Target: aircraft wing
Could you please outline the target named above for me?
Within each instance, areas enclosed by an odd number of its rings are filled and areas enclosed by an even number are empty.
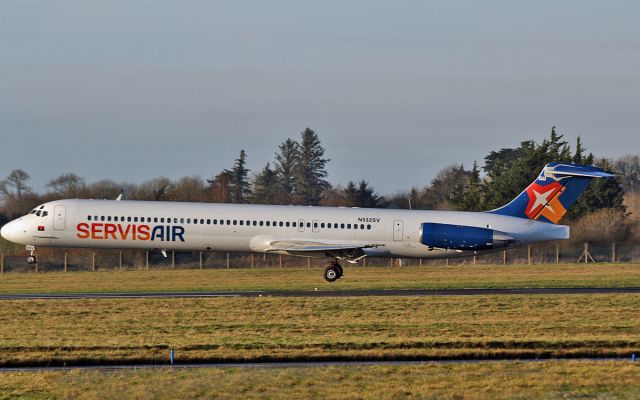
[[[348,244],[325,243],[310,241],[274,241],[269,243],[269,248],[265,251],[273,253],[302,256],[315,257],[323,257],[327,256],[345,259],[357,259],[366,255],[363,249],[379,247],[385,245],[379,244],[354,243]]]

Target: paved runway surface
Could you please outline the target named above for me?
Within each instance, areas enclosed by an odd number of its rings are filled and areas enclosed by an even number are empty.
[[[475,296],[490,295],[539,295],[560,294],[564,295],[577,294],[619,294],[640,293],[640,287],[612,288],[591,288],[581,287],[579,288],[520,288],[472,289],[454,289],[374,290],[310,291],[242,291],[208,292],[146,292],[124,293],[80,293],[58,294],[8,294],[0,295],[0,300],[69,299],[99,299],[122,298],[197,298],[220,297],[260,297],[264,296],[279,297],[355,297],[378,296],[402,296],[406,297],[427,296],[460,296],[471,295]]]
[[[505,362],[539,362],[562,361],[631,361],[631,358],[618,358],[604,357],[600,358],[584,357],[578,358],[547,358],[525,359],[473,359],[451,360],[429,360],[385,361],[323,361],[301,362],[273,362],[251,363],[221,363],[199,364],[170,364],[112,365],[61,366],[44,367],[12,367],[0,368],[0,373],[5,372],[32,371],[55,371],[76,370],[80,369],[85,370],[112,370],[129,369],[192,368],[265,368],[269,369],[276,368],[302,368],[332,366],[346,366],[350,367],[361,366],[410,365],[449,364],[474,363]]]

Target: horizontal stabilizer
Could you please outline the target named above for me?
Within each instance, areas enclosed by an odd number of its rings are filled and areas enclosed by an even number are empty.
[[[569,164],[558,164],[552,165],[550,164],[544,167],[544,175],[565,176],[571,176],[597,178],[608,178],[616,176],[610,173],[605,172],[599,168],[590,166],[586,166]]]

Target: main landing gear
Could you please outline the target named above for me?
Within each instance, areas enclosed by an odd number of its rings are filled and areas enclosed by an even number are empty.
[[[343,267],[339,264],[337,260],[332,260],[329,264],[325,269],[323,275],[325,280],[329,282],[333,282],[340,278],[343,274]]]
[[[30,254],[27,258],[27,263],[29,264],[33,264],[37,263],[37,259],[34,253],[35,251],[35,246],[30,245],[26,245],[26,250],[30,252]]]

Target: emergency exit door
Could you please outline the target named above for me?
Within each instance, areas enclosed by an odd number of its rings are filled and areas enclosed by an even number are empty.
[[[403,221],[401,220],[395,220],[394,223],[393,233],[393,237],[394,241],[402,241],[403,239]]]

